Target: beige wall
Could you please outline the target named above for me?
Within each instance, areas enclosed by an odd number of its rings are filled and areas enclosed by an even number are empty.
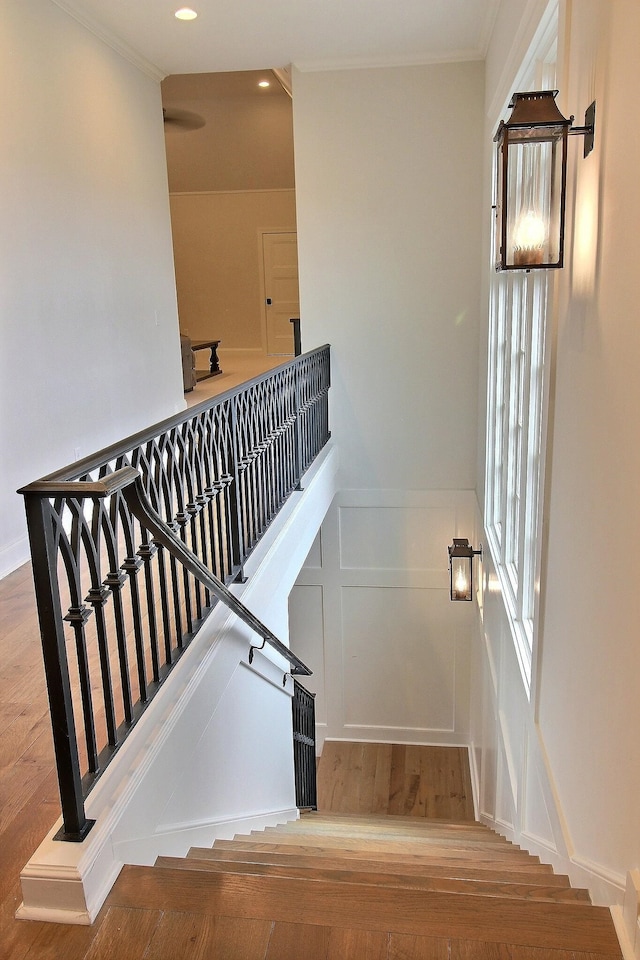
[[[291,100],[269,70],[169,76],[162,83],[163,104],[169,113],[185,110],[201,118],[205,125],[188,131],[167,123],[166,144],[178,300],[181,329],[193,338],[222,340],[223,349],[263,350],[262,232],[296,232]],[[259,79],[268,79],[271,86],[265,90],[258,87]]]
[[[263,305],[261,282],[262,232],[291,232],[296,230],[295,194],[293,190],[176,194],[170,196],[180,327],[194,339],[220,339],[224,348],[260,350],[263,346]]]

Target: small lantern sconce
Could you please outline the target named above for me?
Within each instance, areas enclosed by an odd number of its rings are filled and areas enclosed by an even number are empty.
[[[466,538],[454,538],[452,546],[448,546],[450,583],[450,600],[455,601],[471,601],[473,597],[473,556],[482,554],[482,548],[475,550]]]
[[[568,134],[585,136],[584,157],[594,148],[595,102],[586,110],[584,127],[573,127],[573,116],[567,119],[559,112],[555,100],[558,90],[514,94],[509,106],[513,109],[509,119],[501,122],[494,138],[497,145],[496,240],[496,270],[559,268],[563,267],[565,202]]]

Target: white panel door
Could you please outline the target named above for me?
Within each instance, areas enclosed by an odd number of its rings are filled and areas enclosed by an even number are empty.
[[[294,352],[293,326],[289,321],[299,316],[297,237],[295,233],[264,233],[262,236],[265,291],[266,341],[267,354],[272,355],[292,356]]]

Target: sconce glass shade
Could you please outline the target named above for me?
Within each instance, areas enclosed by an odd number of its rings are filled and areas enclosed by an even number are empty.
[[[473,556],[481,553],[481,550],[474,550],[467,538],[454,538],[452,546],[448,546],[450,583],[450,600],[455,601],[471,601],[473,597]]]
[[[558,110],[555,100],[558,90],[514,94],[510,103],[512,112],[508,120],[501,122],[494,139],[497,145],[496,242],[496,270],[523,270],[562,267],[564,251],[564,222],[568,133],[574,118],[566,119]]]

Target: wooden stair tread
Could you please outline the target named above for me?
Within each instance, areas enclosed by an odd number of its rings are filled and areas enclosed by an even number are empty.
[[[409,815],[378,813],[344,813],[322,810],[306,810],[300,814],[300,820],[315,819],[336,822],[344,821],[353,822],[390,823],[422,824],[435,827],[474,828],[493,833],[492,829],[479,821],[466,819],[462,820],[432,817],[420,817]]]
[[[590,903],[588,892],[584,890],[554,886],[532,885],[486,880],[437,878],[395,873],[388,869],[364,871],[323,865],[263,864],[246,862],[220,861],[190,856],[186,858],[170,857],[160,857],[155,861],[158,867],[188,870],[195,869],[218,873],[238,873],[259,876],[276,876],[297,879],[312,879],[341,883],[374,884],[387,887],[424,890],[462,895],[466,894],[527,900]]]
[[[506,839],[490,831],[459,831],[448,828],[442,831],[425,828],[421,826],[373,824],[339,824],[310,822],[305,820],[292,821],[278,826],[268,827],[259,832],[269,835],[276,833],[286,833],[291,835],[310,834],[317,836],[345,836],[358,837],[363,839],[380,837],[407,840],[417,840],[429,843],[467,844],[471,846],[484,845],[517,850],[521,848]]]
[[[498,836],[490,828],[483,824],[471,821],[450,821],[427,818],[399,816],[368,816],[323,814],[316,811],[300,813],[299,818],[288,821],[288,825],[301,826],[311,824],[314,829],[329,828],[333,829],[352,828],[376,828],[380,827],[429,833]]]
[[[423,865],[426,870],[427,866],[439,864],[449,867],[461,867],[465,864],[492,870],[497,869],[495,860],[489,853],[483,857],[467,858],[463,853],[458,856],[447,856],[446,851],[438,855],[434,853],[427,856],[422,853],[408,853],[401,849],[378,848],[355,845],[351,846],[281,843],[253,840],[249,841],[235,840],[215,840],[213,849],[228,849],[232,846],[236,849],[243,849],[248,851],[277,852],[297,851],[306,855],[325,855],[367,859],[383,856],[390,861]],[[539,863],[534,858],[530,860],[514,859],[503,859],[499,861],[501,870],[507,872],[519,870],[532,870],[546,874],[553,874],[552,866]]]
[[[569,877],[562,875],[555,875],[547,865],[535,865],[528,869],[496,870],[484,864],[471,866],[460,861],[450,864],[404,858],[369,859],[349,852],[342,856],[334,856],[332,852],[314,850],[306,854],[289,847],[286,851],[243,849],[241,844],[236,848],[231,840],[226,842],[231,846],[207,848],[192,848],[187,858],[208,859],[229,862],[259,863],[281,865],[316,866],[339,869],[347,867],[362,871],[383,872],[390,869],[399,870],[406,876],[440,877],[452,879],[479,879],[563,887],[569,887]]]
[[[144,909],[164,909],[169,902],[173,910],[214,915],[306,923],[438,937],[458,936],[477,940],[597,953],[620,957],[620,951],[609,911],[605,908],[573,903],[546,903],[412,890],[387,889],[365,884],[345,884],[267,876],[216,875],[198,871],[125,866],[108,899],[109,906],[137,907]]]
[[[239,834],[234,838],[239,842],[255,842],[259,837],[262,842],[290,845],[315,846],[328,848],[357,849],[392,853],[397,852],[410,852],[427,856],[455,858],[462,857],[473,859],[492,859],[532,863],[539,863],[539,858],[517,848],[505,846],[499,843],[479,844],[466,844],[462,842],[442,842],[413,838],[409,841],[394,837],[387,838],[379,836],[369,838],[353,837],[346,835],[341,836],[292,833],[265,830],[253,832],[247,835]]]

